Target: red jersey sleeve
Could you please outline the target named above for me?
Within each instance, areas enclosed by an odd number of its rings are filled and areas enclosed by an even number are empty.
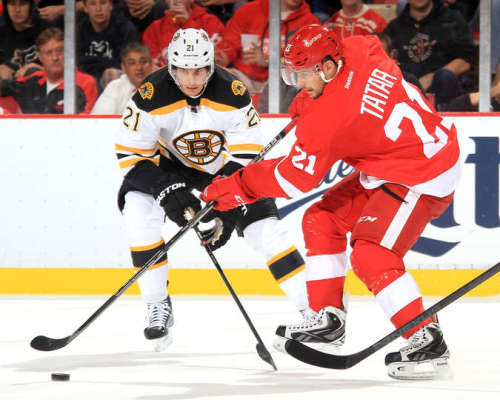
[[[278,159],[264,161],[247,166],[243,171],[242,175],[243,189],[253,197],[296,197],[308,192],[316,187],[326,175],[333,164],[339,159],[328,142],[322,139],[323,135],[317,134],[317,127],[316,118],[309,118],[305,116],[299,122],[296,132],[297,140],[293,145],[288,155]]]

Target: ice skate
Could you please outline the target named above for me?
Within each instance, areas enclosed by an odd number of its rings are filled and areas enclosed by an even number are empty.
[[[304,315],[304,320],[301,324],[285,325],[280,325],[276,331],[276,339],[273,346],[280,351],[284,351],[283,347],[287,339],[293,339],[305,343],[322,343],[325,351],[336,349],[344,344],[345,338],[345,324],[346,314],[344,310],[331,306],[321,309],[318,313],[312,312]]]
[[[145,337],[152,342],[154,350],[158,352],[164,351],[172,342],[172,328],[174,321],[170,296],[167,296],[167,298],[160,302],[147,304],[147,313],[148,325],[144,330]]]
[[[409,344],[398,351],[387,354],[385,359],[385,363],[388,367],[388,375],[393,378],[398,379],[411,380],[434,379],[438,378],[442,379],[451,377],[451,371],[448,364],[450,354],[443,337],[442,331],[437,323],[431,323],[417,330],[409,339]]]

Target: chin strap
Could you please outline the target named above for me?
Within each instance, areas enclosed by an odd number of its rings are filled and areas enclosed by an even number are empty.
[[[339,60],[337,65],[337,69],[336,72],[332,78],[328,79],[325,76],[323,71],[321,70],[320,69],[319,74],[322,80],[326,83],[328,83],[332,81],[338,74],[343,65],[343,64],[342,60]]]

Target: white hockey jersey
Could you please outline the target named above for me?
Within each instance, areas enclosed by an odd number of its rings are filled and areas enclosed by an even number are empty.
[[[125,107],[115,145],[120,167],[125,179],[130,178],[132,186],[136,186],[130,172],[137,168],[143,168],[145,160],[162,168],[164,164],[171,168],[172,163],[161,163],[162,158],[173,160],[188,168],[214,175],[231,160],[244,165],[265,147],[259,116],[244,85],[233,76],[217,66],[202,95],[196,99],[185,96],[175,83],[166,68],[157,71],[146,79]],[[141,173],[141,179],[151,179],[150,185],[154,177],[147,178]],[[141,187],[148,187],[147,182],[141,182]],[[146,166],[151,172],[151,163]]]

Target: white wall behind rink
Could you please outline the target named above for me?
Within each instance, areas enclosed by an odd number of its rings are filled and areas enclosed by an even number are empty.
[[[3,154],[0,163],[1,200],[0,215],[0,268],[79,267],[130,267],[131,263],[122,218],[116,206],[116,195],[121,179],[114,151],[114,132],[120,122],[117,118],[0,118],[0,141]],[[498,140],[500,116],[461,116],[452,117],[458,126],[463,159],[470,158],[464,165],[462,182],[456,192],[452,225],[428,226],[423,235],[437,254],[447,249],[442,255],[431,255],[411,250],[406,259],[409,268],[484,268],[498,261],[498,246],[500,242],[500,226],[495,222],[499,219],[498,172],[499,157]],[[170,265],[174,268],[213,268],[194,233],[189,231],[169,252]],[[246,245],[242,239],[233,235],[230,243],[215,253],[224,268],[265,268],[265,260]],[[285,217],[283,221],[299,248],[304,249],[300,224],[304,209],[317,197]],[[285,118],[264,118],[263,123],[270,140],[289,120]],[[295,136],[291,134],[270,153],[270,157],[287,153]],[[485,149],[488,144],[491,157],[495,158],[486,163],[473,160],[483,156],[476,154],[478,143]],[[487,198],[476,196],[476,179],[491,186],[485,193]],[[163,233],[167,240],[178,228],[168,223]],[[497,170],[477,178],[486,165],[494,166]],[[289,200],[280,199],[277,204],[281,207],[294,203],[297,199]],[[320,191],[331,185],[324,183],[312,193]],[[487,206],[485,210],[477,209],[478,204]],[[331,177],[335,175],[337,164],[332,170]],[[489,224],[484,221],[492,217]]]

